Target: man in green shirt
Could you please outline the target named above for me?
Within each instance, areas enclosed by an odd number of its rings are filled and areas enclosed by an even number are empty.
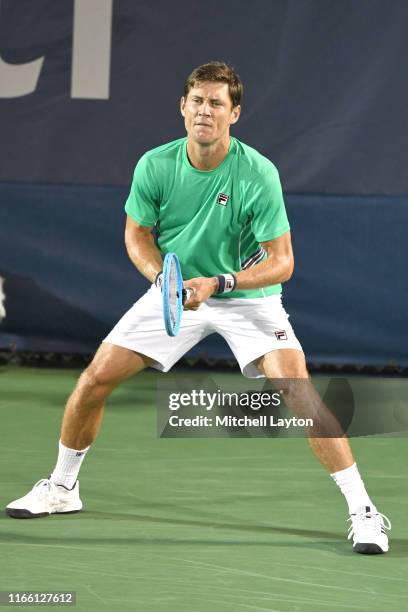
[[[278,172],[272,163],[252,148],[231,137],[225,157],[221,163],[213,169],[201,170],[190,163],[188,138],[183,138],[159,147],[145,154],[137,164],[131,189],[125,208],[130,219],[129,226],[134,221],[137,225],[147,227],[158,226],[158,244],[162,257],[168,252],[176,252],[179,257],[184,278],[211,277],[223,272],[233,273],[266,259],[266,252],[261,243],[286,235],[290,228],[286,214]],[[233,290],[227,297],[252,298],[281,293],[281,283],[266,286]]]
[[[38,517],[54,513],[79,511],[82,507],[77,478],[81,464],[101,425],[105,399],[120,382],[150,366],[166,371],[199,340],[215,330],[227,340],[246,376],[305,380],[311,407],[317,396],[310,384],[303,352],[281,303],[281,284],[290,278],[294,265],[290,234],[277,170],[272,163],[253,149],[230,136],[230,127],[239,120],[242,83],[232,68],[222,62],[211,62],[195,69],[187,80],[180,106],[188,136],[147,152],[137,164],[130,194],[126,204],[127,218],[125,240],[129,256],[135,266],[153,285],[148,292],[124,315],[99,348],[93,361],[81,376],[67,404],[62,425],[58,461],[49,479],[40,480],[26,496],[11,503],[5,511],[14,518]],[[364,553],[380,553],[389,550],[383,519],[367,494],[346,438],[341,434],[337,437],[309,437],[312,450],[345,495],[351,518],[354,551]],[[186,287],[191,290],[178,336],[172,339],[166,335],[162,322],[160,285],[163,257],[170,250],[179,255]],[[154,226],[157,230],[157,244],[152,232]]]

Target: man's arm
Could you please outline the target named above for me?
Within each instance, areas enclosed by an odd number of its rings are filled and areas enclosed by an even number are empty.
[[[253,289],[283,282],[289,279],[293,272],[294,262],[290,232],[283,235],[273,240],[262,243],[263,248],[267,251],[267,259],[253,267],[236,273],[236,289]],[[125,243],[129,257],[140,273],[153,283],[158,273],[162,271],[163,264],[161,255],[155,243],[151,227],[141,226],[127,215],[125,234]],[[199,277],[185,282],[185,287],[194,289],[194,294],[186,303],[186,308],[195,310],[206,299],[216,292],[218,283],[216,278],[207,278]]]
[[[236,274],[236,289],[254,289],[276,284],[289,280],[293,272],[294,266],[294,259],[291,241],[291,234],[288,232],[275,239],[261,243],[267,254],[267,259],[260,263]]]
[[[154,237],[152,233],[152,227],[141,226],[128,215],[125,230],[125,243],[129,257],[140,273],[146,277],[150,281],[154,283],[158,273],[162,271],[163,263],[160,252],[155,243]]]
[[[148,280],[154,283],[158,274],[163,268],[163,261],[159,250],[157,247],[152,233],[153,227],[141,226],[128,215],[125,230],[125,242],[128,254],[132,262],[141,274],[145,276]],[[197,303],[197,298],[187,300],[186,304],[188,309],[196,310],[203,301],[204,301],[216,290],[217,282],[215,278],[202,278],[200,279],[195,279],[196,283],[191,286],[195,292],[195,286],[200,287],[200,298]]]
[[[288,232],[275,239],[261,243],[267,254],[267,259],[261,263],[235,274],[236,280],[236,289],[252,289],[259,288],[287,281],[291,277],[294,267],[294,260],[290,232]],[[200,305],[204,301],[216,292],[218,287],[218,282],[216,277],[210,278],[200,277],[188,280],[183,284],[187,288],[194,288],[194,295],[185,303],[185,309],[189,309],[196,310]]]

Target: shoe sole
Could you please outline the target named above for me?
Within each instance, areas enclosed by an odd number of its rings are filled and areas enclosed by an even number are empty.
[[[361,554],[383,554],[388,551],[383,550],[379,545],[371,543],[357,543],[353,548],[354,551]]]
[[[18,519],[31,519],[40,518],[48,516],[52,514],[68,514],[77,513],[81,511],[82,509],[75,510],[63,512],[51,513],[46,512],[34,514],[29,511],[25,509],[20,509],[6,508],[5,513],[10,517]]]

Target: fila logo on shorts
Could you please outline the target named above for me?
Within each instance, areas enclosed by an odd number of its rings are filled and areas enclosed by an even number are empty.
[[[275,335],[278,341],[279,340],[287,340],[287,335],[285,331],[283,330],[277,330],[279,331],[275,331]]]
[[[226,194],[222,193],[220,193],[218,194],[217,203],[223,206],[226,206],[230,196]]]

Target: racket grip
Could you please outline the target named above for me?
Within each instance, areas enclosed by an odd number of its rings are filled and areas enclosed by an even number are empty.
[[[183,305],[188,300],[189,300],[193,292],[191,290],[187,289],[183,289],[182,295],[182,299]]]

